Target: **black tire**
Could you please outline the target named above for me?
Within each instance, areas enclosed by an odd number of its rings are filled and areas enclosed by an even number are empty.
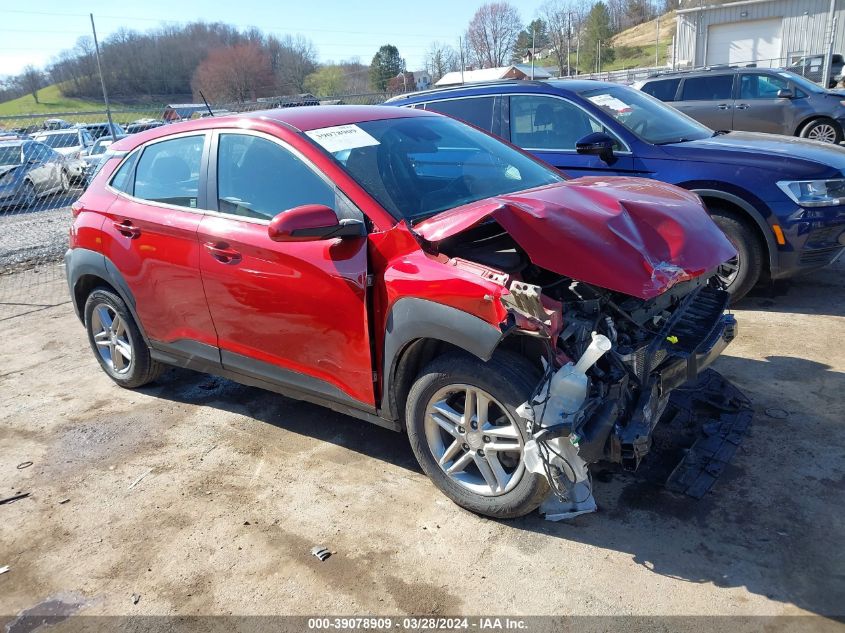
[[[843,141],[843,130],[840,124],[833,119],[826,117],[822,117],[813,120],[808,123],[800,130],[800,137],[813,140],[817,140],[838,145]]]
[[[70,177],[67,170],[62,169],[60,176],[61,184],[61,194],[67,193],[71,188],[71,182]]]
[[[92,291],[86,300],[84,309],[85,325],[91,347],[103,371],[116,383],[122,387],[130,389],[140,387],[158,378],[165,368],[162,364],[152,360],[149,349],[124,301],[110,289],[99,288]],[[123,354],[116,352],[116,347],[97,343],[96,337],[101,336],[107,328],[102,315],[103,311],[113,316],[112,324],[118,316],[124,325],[123,334],[118,337],[123,347],[128,342],[131,357],[127,362]],[[113,354],[120,366],[109,359]]]
[[[764,266],[764,249],[758,236],[752,228],[735,214],[724,209],[709,209],[713,222],[721,229],[737,251],[738,257],[736,263],[738,267],[732,279],[726,266],[719,269],[719,275],[726,284],[728,290],[732,296],[730,304],[734,304],[744,297],[759,281],[762,275]]]
[[[470,491],[451,478],[439,465],[429,445],[425,430],[426,411],[431,399],[442,389],[461,384],[479,388],[495,398],[517,424],[523,443],[529,438],[515,409],[530,397],[540,378],[539,371],[524,358],[512,353],[499,351],[486,363],[470,355],[458,352],[445,354],[435,359],[421,372],[408,395],[406,413],[406,425],[411,447],[422,469],[439,489],[458,505],[481,515],[504,519],[522,516],[536,509],[548,494],[549,486],[545,478],[523,468],[521,476],[511,489],[496,496],[487,496]]]

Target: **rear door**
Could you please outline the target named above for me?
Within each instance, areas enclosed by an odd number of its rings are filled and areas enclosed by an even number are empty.
[[[678,100],[672,104],[675,108],[714,130],[733,130],[733,93],[734,73],[708,73],[708,74],[684,78],[681,85]]]
[[[295,242],[273,242],[268,235],[268,223],[279,213],[304,204],[321,204],[333,208],[339,217],[363,217],[322,174],[294,149],[270,135],[232,130],[218,132],[212,152],[216,162],[208,188],[210,203],[218,211],[203,218],[199,232],[201,246],[200,267],[210,310],[215,324],[224,368],[337,402],[374,405],[373,375],[367,309],[367,238],[358,238]]]
[[[193,355],[208,356],[207,360],[214,360],[216,339],[199,272],[199,247],[197,232],[204,205],[204,172],[207,161],[209,132],[193,132],[157,140],[130,154],[116,171],[109,185],[118,195],[105,213],[103,228],[103,252],[126,282],[134,297],[137,314],[149,339]]]
[[[599,174],[630,175],[634,170],[634,162],[629,150],[620,140],[595,117],[571,101],[555,96],[538,94],[510,95],[505,117],[507,140],[544,161],[574,177]],[[584,137],[595,132],[603,132],[615,140],[614,150],[615,160],[610,165],[597,156],[577,154],[576,143]]]
[[[792,99],[777,98],[777,91],[790,88],[789,81],[785,78],[766,73],[740,73],[738,77],[738,95],[734,107],[733,129],[739,130],[791,135],[793,131],[792,118],[794,106]]]

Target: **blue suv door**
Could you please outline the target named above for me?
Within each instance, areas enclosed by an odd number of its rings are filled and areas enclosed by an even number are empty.
[[[538,158],[574,177],[589,175],[635,175],[634,160],[629,150],[620,139],[603,125],[591,114],[575,103],[562,97],[540,94],[515,94],[508,97],[503,112],[505,138],[515,145],[529,152]],[[602,132],[614,139],[614,159],[608,164],[598,156],[576,153],[576,142],[593,132]]]

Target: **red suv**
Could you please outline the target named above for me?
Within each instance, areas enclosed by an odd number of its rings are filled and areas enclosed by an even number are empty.
[[[724,312],[729,297],[713,273],[736,252],[707,214],[696,195],[667,184],[628,178],[584,178],[569,180],[519,150],[465,124],[425,111],[382,107],[330,106],[285,109],[193,121],[139,133],[115,143],[82,198],[75,204],[66,269],[73,303],[102,369],[119,385],[133,389],[154,380],[166,365],[188,367],[316,403],[407,434],[420,465],[440,489],[461,506],[493,517],[516,517],[532,510],[553,493],[577,504],[578,487],[587,487],[587,464],[604,458],[634,469],[649,449],[651,432],[674,388],[695,377],[734,338],[736,321]]]

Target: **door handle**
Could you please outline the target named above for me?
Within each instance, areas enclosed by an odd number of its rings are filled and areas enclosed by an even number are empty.
[[[720,104],[715,107],[720,110],[726,110],[731,108],[732,106],[728,104]]]
[[[235,264],[241,261],[242,257],[240,253],[232,249],[225,242],[208,242],[204,244],[204,246],[211,256],[222,263],[229,264]]]
[[[740,104],[734,107],[738,110],[745,110],[750,108],[750,105],[748,104]]]
[[[121,234],[132,239],[138,238],[141,234],[140,229],[132,225],[131,220],[115,221],[113,223],[114,228]]]

